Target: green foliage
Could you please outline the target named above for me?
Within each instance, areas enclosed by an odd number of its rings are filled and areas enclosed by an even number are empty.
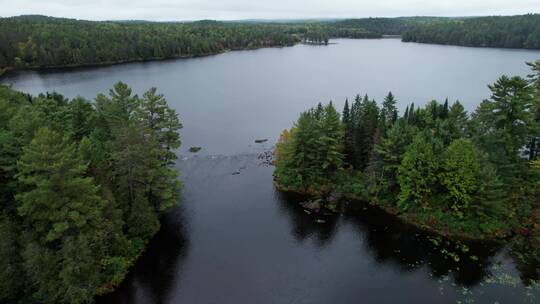
[[[159,228],[159,215],[177,204],[181,185],[176,172],[172,167],[176,158],[173,151],[180,146],[178,131],[182,126],[175,111],[168,107],[165,99],[154,88],[145,93],[142,98],[133,95],[127,84],[117,83],[107,96],[99,94],[95,104],[81,98],[69,101],[57,93],[42,94],[37,97],[30,97],[0,86],[0,107],[9,114],[0,124],[0,231],[1,243],[0,302],[17,301],[21,303],[91,303],[95,295],[110,291],[122,281],[127,270]]]
[[[380,132],[379,115],[379,109],[375,100],[370,100],[366,94],[362,99],[358,94],[351,108],[350,121],[347,132],[351,137],[351,145],[353,152],[351,159],[352,164],[354,168],[362,170],[366,168],[371,157],[371,152],[374,145]]]
[[[520,152],[527,144],[531,136],[531,132],[536,129],[533,112],[533,92],[527,81],[523,78],[502,76],[497,82],[489,87],[492,92],[491,99],[483,101],[473,115],[472,130],[474,134],[473,138],[484,151],[489,151],[490,161],[496,165],[501,176],[504,180],[512,185],[518,183],[519,173],[525,161]]]
[[[379,109],[375,101],[357,96],[351,107],[346,100],[342,118],[344,158],[350,166],[336,172],[325,172],[311,166],[305,166],[313,157],[310,153],[317,152],[320,127],[313,118],[323,111],[321,106],[303,114],[293,129],[284,133],[276,149],[276,182],[281,189],[293,189],[318,194],[313,188],[319,188],[322,180],[328,191],[340,191],[350,198],[366,200],[383,207],[393,213],[398,212],[405,218],[440,232],[472,237],[507,237],[513,229],[535,227],[538,208],[538,160],[536,160],[540,135],[540,89],[539,80],[540,63],[530,63],[534,73],[526,80],[519,77],[502,77],[490,87],[492,94],[491,98],[482,102],[470,117],[458,101],[453,103],[432,101],[421,107],[410,104],[402,117],[397,117],[395,98],[390,92]],[[298,143],[304,144],[300,150]]]
[[[25,279],[25,275],[22,263],[22,259],[19,253],[21,249],[19,242],[19,237],[20,229],[10,218],[7,214],[0,214],[0,238],[1,242],[0,251],[0,283],[0,299],[7,301],[15,301],[19,295],[18,293],[23,287]]]
[[[462,216],[463,212],[468,210],[473,198],[472,195],[478,190],[480,182],[480,165],[476,149],[470,140],[464,139],[457,139],[450,144],[444,153],[441,165],[441,170],[439,177],[441,183],[447,191],[447,195],[450,197],[451,209]]]
[[[403,41],[410,42],[432,43],[484,47],[498,47],[540,49],[540,15],[536,14],[528,14],[517,16],[508,16],[463,18],[437,19],[431,22],[417,23],[403,33]]]
[[[330,38],[380,38],[384,35],[400,35],[413,29],[415,25],[427,24],[444,20],[457,20],[444,18],[424,17],[396,18],[374,18],[352,19],[334,21],[281,23],[233,22],[204,21],[192,22],[96,22],[40,16],[21,16],[17,17],[0,18],[0,64],[0,73],[8,69],[41,68],[120,63],[134,61],[201,56],[233,50],[280,46],[290,46],[301,41],[318,44],[328,44]],[[528,44],[534,43],[533,35]]]
[[[432,198],[433,188],[437,179],[437,172],[439,164],[435,154],[435,141],[429,132],[421,132],[414,137],[412,142],[405,151],[401,164],[398,168],[397,180],[400,186],[399,205],[402,210],[415,209],[422,208],[427,210],[430,206],[430,202]]]
[[[343,160],[343,130],[338,113],[330,102],[325,108],[320,104],[315,108],[301,114],[293,129],[283,133],[276,152],[277,166],[276,173],[278,180],[284,183],[289,188],[305,189],[310,186],[317,187],[312,190],[318,192],[323,190],[320,186],[327,184],[335,172],[342,170]]]
[[[390,91],[385,98],[383,102],[380,114],[380,121],[381,125],[380,127],[384,133],[397,121],[398,116],[398,112],[396,106],[397,101],[394,96]]]

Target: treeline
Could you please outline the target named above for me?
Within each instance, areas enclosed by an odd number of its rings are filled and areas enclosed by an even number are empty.
[[[527,14],[529,15],[515,16],[485,17],[439,20],[417,24],[403,34],[403,41],[408,42],[416,42],[466,46],[485,47],[523,48],[532,49],[540,49],[540,15],[536,14]]]
[[[380,36],[385,35],[401,35],[410,29],[416,24],[420,24],[437,20],[444,20],[448,18],[434,17],[403,17],[399,18],[371,18],[349,19],[338,21],[329,26],[339,29],[360,29],[366,32],[371,32]]]
[[[350,19],[330,22],[281,23],[254,23],[206,21],[190,22],[97,22],[39,16],[27,16],[0,18],[0,74],[10,69],[39,68],[93,65],[208,55],[233,50],[280,46],[290,46],[301,41],[317,44],[327,44],[330,38],[380,38],[386,35],[402,35],[404,41],[475,46],[527,48],[540,48],[540,14],[507,17],[455,18],[423,17]]]
[[[95,295],[109,292],[122,281],[128,269],[160,227],[159,217],[161,213],[176,205],[179,198],[180,185],[174,165],[176,157],[173,151],[180,146],[179,130],[182,126],[175,111],[167,106],[166,99],[153,88],[139,98],[125,83],[117,83],[107,96],[100,93],[93,102],[80,98],[69,100],[54,92],[32,97],[0,85],[0,303],[91,303]]]
[[[230,50],[249,49],[278,46],[290,46],[300,41],[319,44],[327,44],[330,38],[379,38],[383,35],[400,34],[416,22],[424,22],[426,18],[373,18],[345,20],[336,22],[274,23],[252,23],[205,21],[178,23],[148,22],[96,22],[40,16],[20,16],[0,19],[0,71],[10,69],[59,67],[102,64],[208,55]]]
[[[243,24],[206,21],[183,23],[93,22],[35,16],[24,16],[0,19],[0,67],[24,68],[29,67],[47,67],[109,63],[206,55],[231,50],[278,46],[289,46],[299,41],[298,30],[295,26],[272,24]]]
[[[381,106],[367,96],[357,96],[351,104],[346,101],[341,118],[331,103],[325,106],[321,105],[302,114],[292,129],[284,131],[276,148],[276,183],[279,189],[324,196],[336,190],[351,198],[368,201],[415,223],[448,235],[489,238],[506,236],[517,228],[537,236],[540,228],[536,214],[539,206],[538,200],[540,128],[540,61],[531,65],[534,72],[530,79],[503,76],[490,87],[492,94],[490,99],[483,101],[470,116],[458,101],[453,103],[432,101],[423,107],[408,106],[403,115],[398,115],[395,98],[390,92]]]

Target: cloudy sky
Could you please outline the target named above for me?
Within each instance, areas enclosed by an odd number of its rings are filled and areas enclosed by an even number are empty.
[[[299,18],[367,17],[372,16],[414,16],[418,15],[449,16],[507,15],[529,13],[540,13],[540,0],[0,0],[0,16],[4,17],[25,14],[40,14],[53,16],[95,20],[113,20],[140,19],[161,21],[166,20],[186,20],[209,19],[231,20],[242,19],[276,19]]]

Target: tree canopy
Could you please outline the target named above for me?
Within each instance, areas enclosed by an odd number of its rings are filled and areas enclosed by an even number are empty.
[[[95,295],[109,291],[122,281],[128,269],[152,237],[159,229],[159,215],[177,204],[181,185],[173,168],[176,157],[174,151],[181,144],[178,132],[182,126],[175,111],[169,108],[164,97],[153,87],[141,97],[134,95],[126,84],[120,82],[114,85],[108,96],[100,94],[95,103],[81,98],[68,100],[58,93],[42,94],[36,97],[26,95],[0,85],[0,112],[6,115],[0,125],[0,234],[2,243],[0,247],[0,301],[12,303],[91,303]]]
[[[368,201],[410,219],[415,223],[444,233],[479,238],[490,238],[508,235],[517,227],[537,227],[536,216],[538,191],[537,154],[539,95],[537,62],[529,64],[534,72],[528,79],[502,76],[490,87],[492,97],[483,101],[470,116],[458,100],[453,103],[432,101],[421,107],[410,104],[401,117],[397,114],[395,98],[390,92],[380,106],[367,96],[357,96],[351,104],[346,100],[341,119],[342,136],[335,136],[340,140],[325,144],[318,143],[320,125],[314,124],[308,113],[316,113],[316,109],[302,114],[294,128],[284,131],[276,150],[276,183],[280,189],[304,192],[323,196],[332,191],[340,191],[350,198]],[[340,150],[342,160],[329,167],[317,166],[303,166],[304,162],[293,161],[299,158],[313,158]],[[312,144],[301,150],[294,147],[297,142]],[[317,179],[306,178],[316,174]]]

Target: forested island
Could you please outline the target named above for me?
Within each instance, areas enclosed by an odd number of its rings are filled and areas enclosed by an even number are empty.
[[[226,51],[289,46],[302,42],[313,44],[327,44],[330,38],[381,38],[387,35],[403,36],[403,41],[474,46],[525,48],[540,48],[540,15],[518,16],[466,18],[418,17],[386,18],[369,18],[332,21],[274,22],[223,22],[208,20],[193,22],[168,22],[118,21],[98,22],[39,16],[21,16],[0,19],[0,75],[9,70],[88,66],[163,59],[202,56],[221,53]]]
[[[423,107],[408,106],[403,115],[398,115],[395,98],[390,92],[380,106],[367,96],[358,96],[350,103],[346,101],[341,117],[331,102],[325,106],[321,104],[301,114],[293,128],[283,131],[275,150],[276,157],[275,182],[278,189],[325,198],[340,193],[350,200],[368,202],[398,216],[407,222],[452,238],[493,240],[506,238],[517,233],[538,239],[540,235],[540,222],[537,216],[540,174],[539,146],[540,134],[540,61],[529,64],[534,72],[529,79],[503,76],[489,87],[492,93],[490,98],[482,102],[470,116],[458,101],[453,103],[432,101]],[[327,204],[326,208],[335,209],[334,205]]]
[[[177,178],[177,170],[173,168],[176,157],[174,150],[180,146],[179,131],[182,127],[176,111],[168,107],[165,97],[152,88],[141,97],[134,95],[126,84],[119,82],[110,91],[108,96],[99,93],[94,102],[81,98],[69,100],[57,93],[42,94],[34,97],[0,85],[0,240],[0,303],[91,303],[94,296],[112,291],[124,278],[128,270],[160,227],[159,215],[177,204],[181,185]]]

